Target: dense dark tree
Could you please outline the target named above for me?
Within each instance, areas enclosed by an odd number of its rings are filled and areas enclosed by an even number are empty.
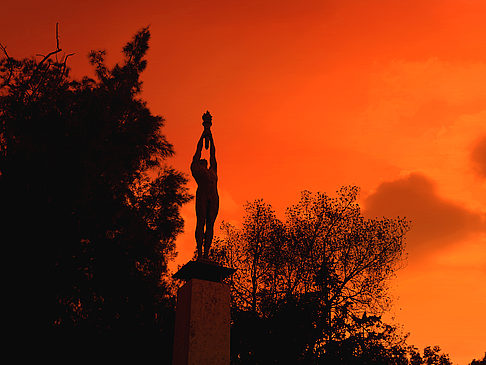
[[[175,254],[175,239],[184,227],[179,208],[190,199],[185,187],[186,177],[166,164],[166,159],[174,154],[173,148],[161,132],[164,118],[152,114],[140,96],[141,86],[140,74],[146,67],[145,57],[150,36],[149,30],[145,27],[123,49],[123,62],[111,68],[104,63],[104,51],[92,51],[88,57],[95,68],[96,79],[86,77],[78,81],[70,78],[65,56],[59,48],[44,57],[19,60],[10,57],[2,45],[3,57],[0,62],[0,141],[1,145],[0,182],[3,209],[10,218],[3,221],[3,238],[12,250],[10,259],[26,276],[24,291],[39,286],[39,295],[28,294],[30,311],[37,307],[48,308],[36,314],[53,331],[63,333],[109,334],[170,333],[170,314],[169,281],[164,279],[168,262]],[[25,258],[31,259],[28,265]]]
[[[350,321],[351,327],[349,331],[349,336],[344,337],[341,341],[333,341],[326,345],[326,349],[319,362],[323,364],[351,364],[397,365],[409,365],[409,350],[406,341],[407,335],[403,335],[397,327],[382,322],[380,316],[369,316],[364,314],[360,317],[355,317]]]
[[[226,264],[239,268],[231,280],[234,326],[236,333],[243,332],[238,326],[245,326],[258,318],[264,321],[253,327],[260,329],[260,335],[253,331],[247,332],[244,340],[233,337],[233,345],[241,347],[233,352],[234,356],[248,356],[257,352],[258,344],[265,342],[267,350],[274,356],[282,347],[286,359],[296,362],[310,363],[330,357],[330,352],[340,350],[336,343],[342,345],[358,339],[357,335],[369,321],[379,315],[388,307],[386,284],[402,261],[404,246],[403,238],[408,228],[408,222],[403,219],[364,219],[356,202],[358,189],[354,187],[345,187],[340,190],[335,198],[322,194],[303,193],[300,201],[287,209],[285,223],[278,220],[270,205],[259,200],[247,205],[242,229],[223,224],[223,237],[214,244],[214,257]],[[245,350],[242,341],[253,341],[255,348],[250,346]],[[273,352],[270,345],[274,340],[275,347]],[[370,346],[371,337],[366,338]]]

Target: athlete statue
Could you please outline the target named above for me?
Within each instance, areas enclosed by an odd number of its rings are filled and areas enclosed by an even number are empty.
[[[196,213],[197,221],[195,233],[197,248],[198,259],[203,258],[207,259],[212,241],[214,232],[214,225],[219,209],[219,198],[217,188],[217,167],[214,142],[210,129],[212,116],[207,111],[203,116],[203,121],[204,130],[197,144],[196,152],[191,163],[191,172],[198,186],[196,193]],[[206,159],[201,159],[201,155],[204,139],[206,142],[206,150],[210,146],[210,165],[208,168]]]

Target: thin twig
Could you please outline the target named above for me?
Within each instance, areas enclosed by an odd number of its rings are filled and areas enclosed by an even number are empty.
[[[66,55],[63,62],[61,75],[65,76],[64,75],[65,71],[66,71],[67,65],[67,61],[68,57],[69,57],[75,54],[76,53],[71,53],[67,55]]]
[[[57,21],[56,23],[56,50],[60,49],[59,44],[59,36],[58,27],[59,23]],[[56,62],[58,62],[57,53],[56,55]]]
[[[9,86],[10,88],[10,81],[14,73],[14,70],[13,63],[8,61],[12,60],[11,59],[7,52],[6,47],[0,43],[0,47],[5,55],[7,60],[6,64],[8,68],[9,72],[8,78],[4,80],[1,86],[2,88],[6,86]]]
[[[0,42],[0,47],[7,58],[8,59],[10,59],[10,56],[8,54],[6,50],[6,46],[3,46]]]
[[[60,49],[59,44],[59,36],[58,27],[59,23],[57,21],[56,23],[56,49]]]
[[[44,57],[39,63],[36,68],[37,69],[49,58],[53,55],[58,53],[62,51],[62,49],[58,49],[56,50],[51,52],[45,56]]]

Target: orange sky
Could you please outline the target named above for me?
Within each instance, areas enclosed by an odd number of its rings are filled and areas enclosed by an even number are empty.
[[[86,55],[91,48],[106,48],[109,62],[118,61],[123,44],[140,28],[150,24],[152,36],[143,94],[153,112],[167,118],[166,133],[178,153],[171,163],[187,174],[197,138],[202,130],[201,115],[207,108],[213,113],[213,128],[219,166],[221,206],[218,220],[239,221],[244,201],[262,197],[275,206],[278,212],[297,200],[302,189],[333,193],[340,185],[355,184],[362,188],[361,201],[368,216],[406,216],[415,222],[408,238],[409,263],[391,284],[396,298],[395,317],[411,334],[410,342],[420,347],[438,344],[460,365],[482,356],[486,348],[486,180],[486,4],[480,0],[380,1],[371,0],[299,1],[102,1],[29,1],[3,3],[0,40],[15,58],[55,49],[54,24],[60,22],[61,48],[77,54],[69,59],[75,77],[91,72]],[[183,209],[187,230],[178,242],[180,264],[191,258],[193,250],[194,209],[192,203]]]

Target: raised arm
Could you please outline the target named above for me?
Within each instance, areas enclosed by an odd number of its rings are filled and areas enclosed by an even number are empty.
[[[212,135],[212,133],[209,133],[210,147],[210,168],[215,170],[216,172],[217,170],[217,164],[215,154],[215,148],[214,141]]]
[[[196,161],[200,159],[201,158],[201,154],[203,145],[204,133],[203,133],[200,138],[197,144],[196,152],[195,153],[193,157],[193,161]]]

